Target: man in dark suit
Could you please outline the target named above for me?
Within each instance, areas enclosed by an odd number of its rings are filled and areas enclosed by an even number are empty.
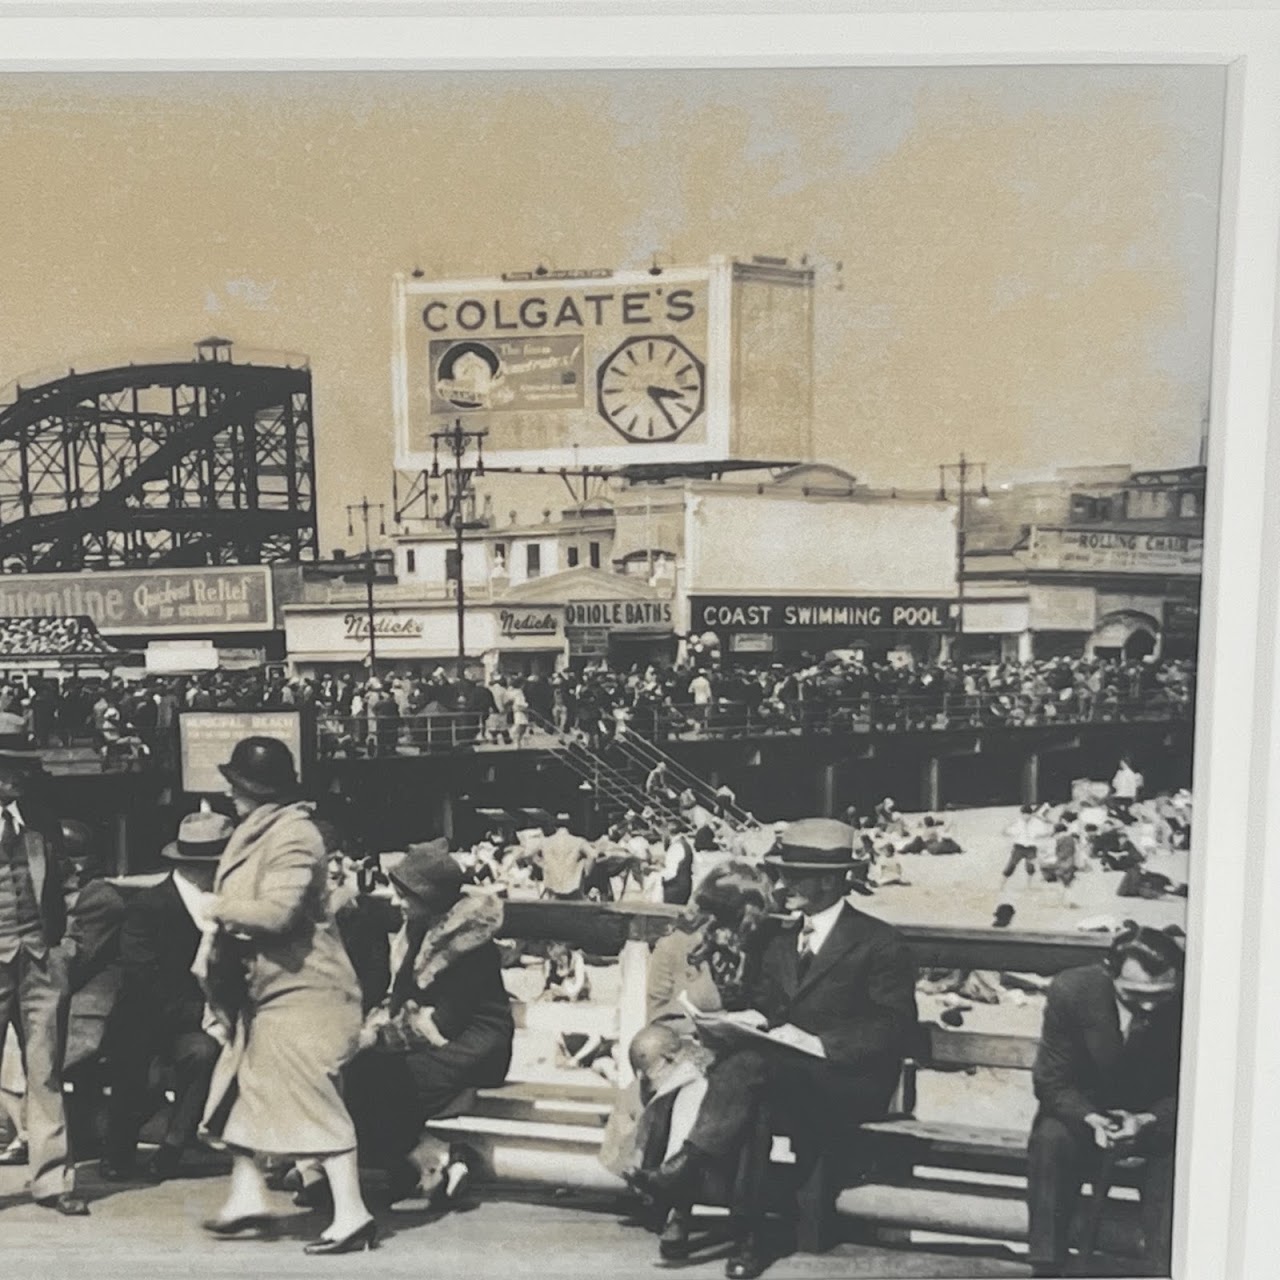
[[[1040,1107],[1030,1135],[1028,1186],[1030,1261],[1036,1276],[1062,1276],[1067,1265],[1069,1233],[1084,1178],[1095,1176],[1104,1162],[1132,1155],[1144,1157],[1142,1199],[1145,1270],[1135,1274],[1167,1275],[1170,1270],[1174,1136],[1179,1068],[1183,950],[1171,934],[1130,924],[1114,940],[1105,964],[1066,970],[1055,979],[1048,992],[1041,1040],[1032,1076]]]
[[[74,871],[64,852],[61,827],[33,796],[33,784],[43,772],[40,756],[29,739],[22,718],[8,711],[0,714],[0,1045],[12,1017],[19,1025],[27,1083],[26,1111],[32,1195],[37,1204],[71,1217],[88,1214],[86,1202],[74,1193],[74,1166],[69,1155],[62,1089],[62,1065],[65,1047],[71,958],[70,944],[64,945],[68,900],[74,891]]]
[[[74,946],[70,977],[70,999],[62,1078],[72,1086],[65,1100],[71,1144],[78,1148],[82,1141],[94,1142],[100,1135],[106,1107],[103,1086],[107,1083],[104,1056],[109,1050],[107,1033],[120,991],[119,934],[127,891],[111,881],[108,854],[103,834],[82,821],[64,818],[61,823],[66,853],[75,868],[78,889],[69,909],[67,934]]]
[[[810,819],[789,824],[776,851],[766,859],[780,878],[784,907],[798,915],[799,928],[781,931],[767,944],[753,988],[753,1006],[772,1043],[739,1036],[726,1037],[708,1074],[707,1090],[686,1144],[656,1170],[637,1173],[634,1185],[655,1199],[674,1204],[690,1197],[703,1178],[730,1175],[738,1181],[733,1210],[741,1225],[737,1246],[725,1269],[729,1280],[750,1280],[764,1269],[765,1259],[754,1229],[759,1213],[755,1202],[768,1154],[767,1128],[774,1123],[791,1135],[802,1183],[805,1168],[836,1139],[846,1147],[854,1125],[885,1115],[899,1079],[903,1057],[916,1022],[915,965],[904,941],[894,928],[851,907],[845,900],[852,866],[853,829],[831,819]]]
[[[123,987],[112,1035],[112,1090],[105,1155],[99,1170],[107,1180],[124,1181],[134,1174],[138,1136],[144,1114],[150,1065],[156,1057],[173,1064],[175,1100],[162,1141],[143,1174],[148,1180],[160,1182],[176,1174],[184,1150],[193,1141],[205,1104],[221,1043],[205,1031],[205,997],[191,969],[201,938],[218,859],[234,828],[231,820],[204,809],[183,819],[176,840],[165,847],[162,855],[173,864],[172,873],[159,884],[136,893],[125,907],[119,942]]]

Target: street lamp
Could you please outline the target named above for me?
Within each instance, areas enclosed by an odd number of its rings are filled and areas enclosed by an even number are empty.
[[[378,514],[380,536],[386,537],[385,504],[371,504],[366,495],[359,504],[347,505],[348,525],[348,536],[354,536],[353,515],[358,512],[361,516],[363,527],[367,617],[369,648],[369,676],[372,681],[376,676],[376,654],[374,588],[376,568],[370,537],[370,514],[376,510]]]
[[[987,506],[991,501],[986,478],[986,462],[970,462],[962,452],[957,463],[939,464],[939,487],[937,496],[940,502],[948,499],[946,485],[948,474],[954,473],[958,483],[958,507],[956,529],[957,638],[957,647],[961,644],[964,631],[964,589],[967,530],[967,501],[970,477],[973,473],[977,473],[981,485],[976,500],[980,506]]]
[[[430,475],[433,479],[441,478],[440,449],[444,447],[446,458],[453,465],[443,472],[445,504],[444,511],[436,519],[441,528],[452,528],[455,536],[456,577],[455,594],[457,621],[457,644],[458,680],[463,678],[466,654],[465,643],[465,594],[463,560],[465,532],[487,527],[487,521],[476,518],[474,479],[484,477],[485,471],[482,449],[486,430],[464,430],[461,419],[457,419],[452,427],[446,430],[432,433],[433,459]],[[475,449],[475,462],[466,466],[466,456],[473,444]]]

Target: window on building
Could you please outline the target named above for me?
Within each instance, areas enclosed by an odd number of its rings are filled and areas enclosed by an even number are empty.
[[[1201,502],[1201,495],[1194,491],[1185,491],[1180,494],[1179,501],[1179,513],[1182,518],[1196,518],[1202,515]]]
[[[406,573],[413,576],[416,572],[416,551],[412,548],[406,549]]]
[[[450,582],[456,582],[460,575],[460,558],[457,548],[447,548],[445,556],[445,572],[446,580]]]
[[[569,569],[578,566],[580,557],[579,554],[579,548],[575,545],[571,545],[567,547],[567,564]]]
[[[596,541],[589,542],[589,559],[590,567],[598,570],[601,566],[601,547],[600,543]]]
[[[495,542],[493,545],[493,556],[495,561],[501,560],[505,564],[507,557],[507,547],[505,542]]]
[[[540,576],[541,568],[541,546],[536,543],[528,543],[525,548],[526,556],[526,577],[532,579]]]
[[[1131,519],[1155,519],[1164,518],[1172,514],[1171,496],[1166,490],[1144,490],[1134,489],[1129,495],[1128,514]]]

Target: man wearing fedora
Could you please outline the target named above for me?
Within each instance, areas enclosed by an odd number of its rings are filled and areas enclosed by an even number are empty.
[[[143,1120],[151,1059],[158,1057],[173,1065],[175,1100],[161,1144],[142,1175],[156,1183],[175,1176],[185,1149],[193,1143],[221,1046],[206,1030],[205,996],[191,970],[202,935],[213,927],[208,915],[218,860],[234,829],[232,820],[205,807],[181,820],[176,839],[161,850],[172,871],[160,884],[136,892],[125,908],[119,941],[123,988],[115,1025],[112,1088],[104,1156],[99,1170],[108,1181],[126,1180],[134,1174],[139,1129]]]
[[[84,1200],[75,1194],[62,1093],[62,1066],[66,1039],[71,967],[70,944],[65,944],[68,902],[75,888],[74,868],[65,856],[61,826],[33,797],[33,783],[44,773],[40,757],[28,735],[23,717],[0,711],[0,1044],[11,1019],[20,1027],[27,1082],[26,1110],[32,1195],[37,1203],[70,1217],[89,1213]]]
[[[767,862],[780,882],[780,896],[797,926],[779,930],[766,945],[752,992],[761,1035],[703,1034],[717,1052],[697,1119],[684,1146],[655,1170],[638,1173],[634,1185],[655,1200],[675,1206],[688,1202],[708,1174],[737,1179],[733,1206],[738,1243],[725,1268],[729,1280],[750,1280],[764,1270],[766,1259],[757,1236],[760,1189],[768,1158],[770,1132],[788,1132],[797,1158],[799,1186],[808,1187],[817,1156],[830,1151],[834,1140],[847,1150],[852,1126],[886,1114],[916,1021],[915,966],[904,940],[893,927],[850,906],[847,901],[854,831],[842,822],[821,818],[790,823]],[[818,1227],[824,1226],[833,1206],[817,1203]]]

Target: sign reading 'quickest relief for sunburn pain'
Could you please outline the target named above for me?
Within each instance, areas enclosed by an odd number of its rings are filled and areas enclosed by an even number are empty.
[[[0,574],[0,617],[89,616],[103,634],[171,634],[269,630],[274,626],[270,570],[265,566],[223,566],[165,570],[107,570],[76,574]]]
[[[727,350],[718,349],[728,325],[729,267],[710,268],[592,274],[590,278],[545,280],[397,281],[395,379],[398,467],[416,470],[430,465],[432,432],[448,429],[460,418],[465,428],[486,430],[485,455],[493,465],[585,466],[727,457]]]

